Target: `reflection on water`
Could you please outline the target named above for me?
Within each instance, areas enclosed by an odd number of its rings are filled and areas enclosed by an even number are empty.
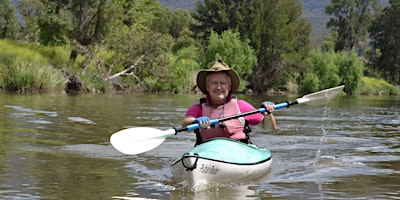
[[[191,95],[101,95],[95,94],[75,96],[67,96],[63,94],[23,95],[0,94],[0,199],[326,199],[398,199],[400,192],[398,185],[400,181],[400,116],[400,97],[338,97],[326,106],[308,106],[300,105],[276,111],[278,130],[268,134],[264,133],[257,127],[253,128],[252,138],[253,142],[272,151],[274,159],[269,177],[258,182],[210,186],[193,191],[185,187],[183,183],[173,183],[171,177],[170,164],[193,146],[195,138],[193,134],[184,132],[169,138],[154,150],[133,156],[124,155],[115,150],[108,141],[111,134],[127,127],[149,127],[165,130],[179,125],[188,106],[197,102],[201,96]],[[256,106],[267,97],[261,96],[239,96]],[[273,97],[272,101],[279,102],[290,100],[285,97]]]

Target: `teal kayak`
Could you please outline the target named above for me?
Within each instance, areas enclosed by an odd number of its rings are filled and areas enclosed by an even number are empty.
[[[272,155],[270,151],[252,144],[247,144],[226,138],[215,138],[195,147],[184,154],[171,165],[172,172],[174,180],[178,182],[185,181],[189,187],[195,187],[206,184],[215,183],[222,183],[243,182],[254,181],[266,176],[270,170],[270,166],[272,161]]]

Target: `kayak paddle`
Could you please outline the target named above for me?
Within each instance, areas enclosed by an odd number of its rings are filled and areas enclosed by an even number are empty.
[[[175,135],[179,132],[187,131],[191,131],[200,128],[200,125],[196,123],[197,124],[192,124],[185,127],[173,128],[166,130],[161,130],[153,128],[147,127],[140,127],[128,128],[117,132],[111,135],[110,140],[113,147],[122,153],[132,155],[142,153],[153,149],[160,145],[167,138],[171,136]],[[309,94],[295,100],[283,102],[284,103],[275,104],[274,108],[277,109],[288,107],[292,105],[300,104],[317,105],[322,105],[327,103],[331,101],[344,87],[344,85],[336,87]],[[225,117],[218,119],[211,119],[211,125],[213,125],[225,121],[258,113],[262,113],[266,112],[266,108],[259,108],[259,109],[230,116]]]

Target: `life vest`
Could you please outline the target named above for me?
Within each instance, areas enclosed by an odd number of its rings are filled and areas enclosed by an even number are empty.
[[[196,132],[197,140],[196,145],[200,144],[212,138],[219,137],[224,137],[240,141],[246,143],[250,143],[248,133],[252,131],[249,126],[245,121],[243,117],[229,120],[214,125],[207,129],[198,129],[194,132]],[[237,100],[233,98],[229,101],[223,105],[216,107],[211,107],[204,99],[200,100],[201,104],[202,112],[202,116],[206,116],[212,119],[217,119],[233,115],[240,113],[240,109],[238,105]]]

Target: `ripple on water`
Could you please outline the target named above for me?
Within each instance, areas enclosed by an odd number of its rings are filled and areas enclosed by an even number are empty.
[[[28,115],[37,113],[38,114],[42,114],[53,117],[57,117],[58,115],[58,113],[56,112],[46,111],[40,110],[36,110],[28,108],[22,107],[24,106],[19,106],[5,105],[5,107],[14,109],[15,110],[24,113],[18,115]]]
[[[68,121],[69,120],[73,122],[80,122],[88,124],[95,124],[93,121],[85,118],[79,117],[68,117]]]

